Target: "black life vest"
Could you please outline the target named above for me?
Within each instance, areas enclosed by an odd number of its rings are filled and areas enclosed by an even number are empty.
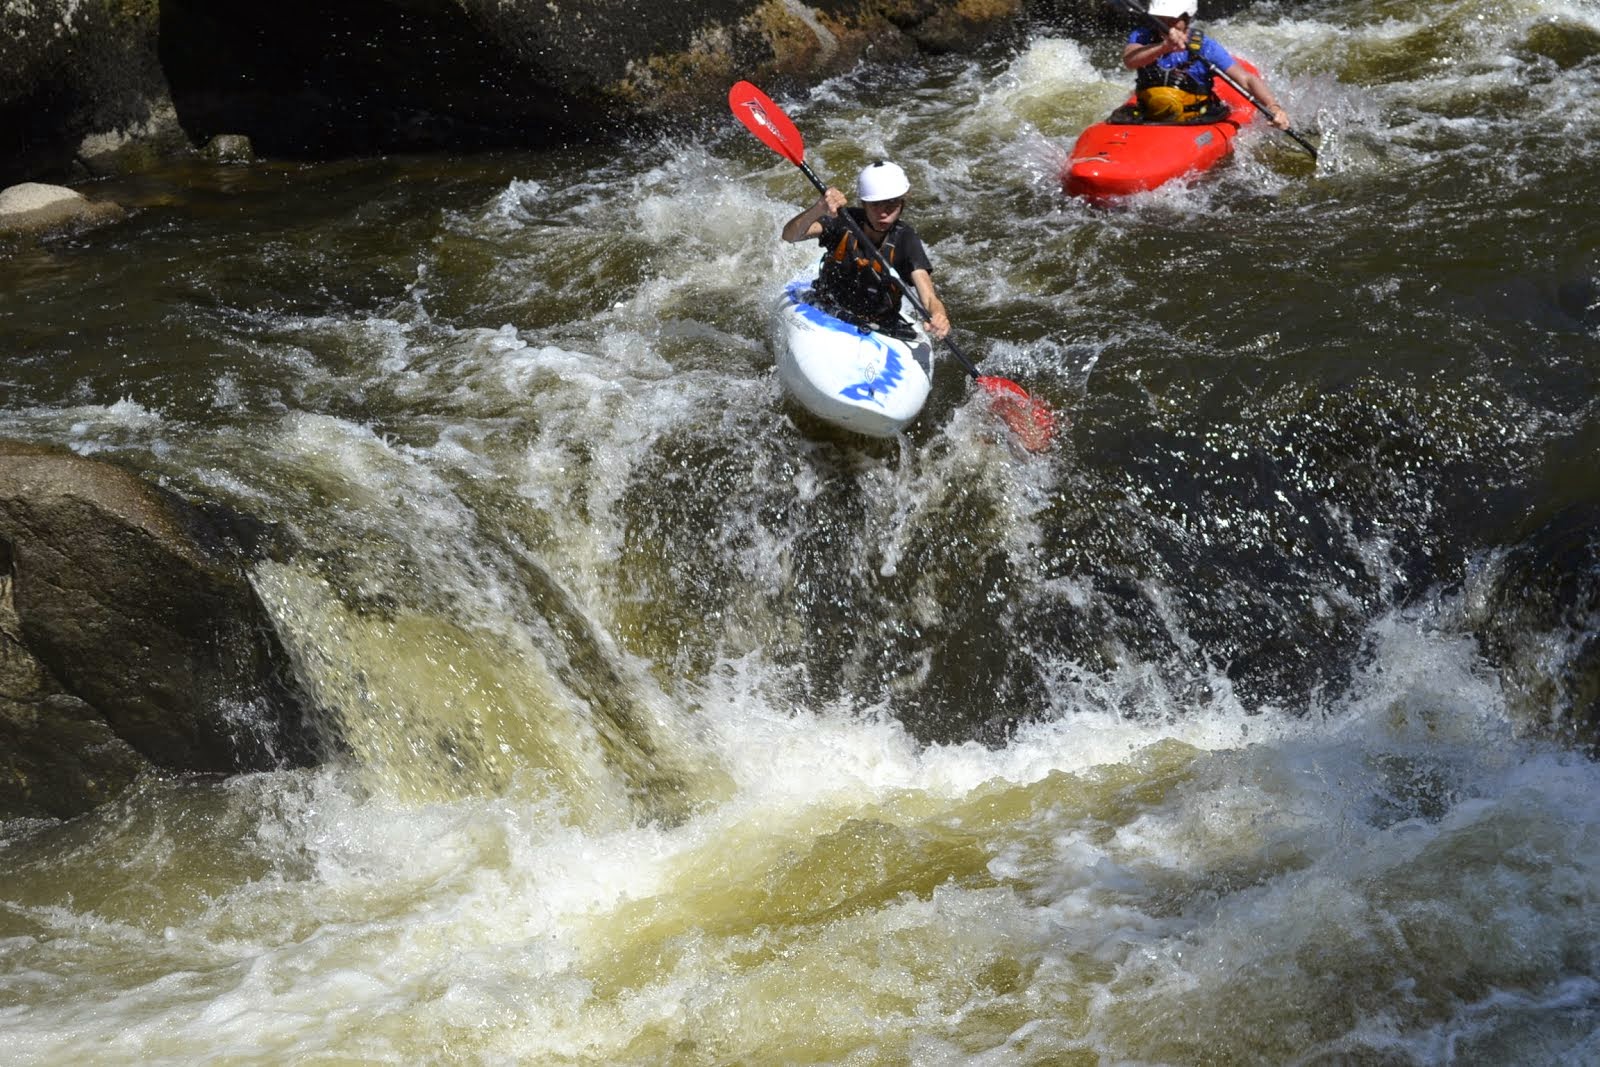
[[[897,255],[896,243],[905,230],[897,219],[878,248],[879,258],[872,255],[849,230],[843,230],[831,248],[823,255],[818,287],[830,300],[844,310],[866,321],[883,325],[890,325],[899,317],[900,291],[894,279],[888,276],[884,264],[894,267]]]

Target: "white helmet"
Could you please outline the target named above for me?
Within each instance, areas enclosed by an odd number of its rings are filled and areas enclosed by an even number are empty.
[[[1149,15],[1162,18],[1179,18],[1185,15],[1196,15],[1197,0],[1149,0],[1147,11]]]
[[[890,200],[903,196],[910,188],[909,180],[903,170],[896,164],[879,160],[861,170],[858,180],[858,194],[861,201],[866,202]]]

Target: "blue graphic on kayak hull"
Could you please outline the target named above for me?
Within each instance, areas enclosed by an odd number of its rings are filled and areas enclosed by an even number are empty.
[[[847,399],[874,403],[882,406],[881,395],[891,390],[905,378],[904,364],[896,347],[887,343],[876,333],[858,328],[804,300],[802,294],[809,294],[809,286],[804,283],[792,283],[786,290],[786,294],[801,317],[824,329],[847,334],[869,343],[884,355],[884,366],[881,372],[872,379],[849,385],[839,390],[839,395]]]
[[[921,412],[930,392],[933,369],[932,342],[910,322],[915,337],[906,339],[849,324],[829,309],[810,303],[815,276],[789,282],[775,310],[777,374],[790,398],[812,414],[837,427],[872,437],[893,437]]]

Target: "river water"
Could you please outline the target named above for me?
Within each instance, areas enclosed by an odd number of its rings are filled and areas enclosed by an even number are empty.
[[[1594,581],[1540,531],[1592,528],[1597,492],[1600,302],[1591,146],[1600,135],[1600,7],[1592,2],[1336,1],[1248,10],[1209,29],[1261,67],[1321,158],[1259,128],[1216,173],[1102,210],[1063,198],[1054,177],[1074,136],[1127,91],[1118,44],[1044,32],[986,54],[853,74],[782,102],[805,135],[812,165],[841,184],[870,158],[900,160],[963,348],[1061,412],[1061,441],[1041,457],[1017,449],[948,359],[926,411],[899,442],[857,441],[807,421],[779,393],[766,323],[778,290],[815,252],[776,239],[811,187],[732,120],[583,152],[175,168],[94,188],[135,209],[126,223],[0,258],[0,434],[131,462],[168,485],[275,522],[297,550],[252,576],[349,757],[320,770],[147,783],[71,824],[0,827],[0,1020],[10,1063],[1582,1064],[1600,1062],[1600,772],[1573,738],[1567,665],[1595,638],[1594,619],[1545,620],[1516,597]]]

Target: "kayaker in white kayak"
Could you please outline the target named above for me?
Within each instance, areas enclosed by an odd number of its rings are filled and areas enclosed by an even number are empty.
[[[1190,26],[1197,0],[1150,0],[1146,13],[1167,27],[1163,36],[1150,26],[1139,26],[1131,32],[1123,54],[1124,66],[1138,72],[1136,91],[1138,107],[1143,120],[1161,122],[1207,121],[1214,97],[1212,67],[1226,74],[1267,109],[1273,126],[1287,131],[1290,120],[1263,79],[1238,63],[1222,45]]]
[[[816,294],[838,317],[860,327],[897,336],[908,331],[900,317],[901,291],[890,278],[884,276],[880,261],[863,248],[839,215],[842,208],[854,218],[881,256],[917,294],[929,314],[928,330],[942,339],[951,329],[945,309],[931,278],[932,268],[925,247],[913,228],[901,219],[910,183],[902,168],[892,162],[878,161],[863,168],[857,181],[861,207],[849,207],[847,196],[832,186],[816,203],[787,221],[782,230],[783,240],[792,243],[816,239],[824,250]]]

